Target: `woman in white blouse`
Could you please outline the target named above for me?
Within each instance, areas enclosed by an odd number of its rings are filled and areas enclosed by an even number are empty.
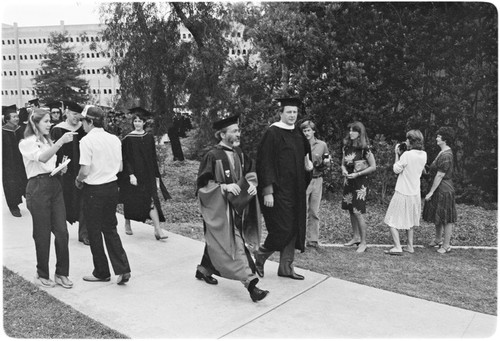
[[[385,251],[386,254],[395,255],[402,255],[403,251],[414,253],[413,241],[414,227],[420,225],[421,205],[420,178],[424,169],[427,160],[427,156],[426,152],[422,150],[424,139],[422,133],[418,130],[410,130],[406,135],[407,138],[406,143],[408,150],[400,154],[398,144],[395,148],[395,162],[393,166],[393,170],[398,176],[394,194],[389,205],[384,221],[389,227],[394,243],[394,247]],[[407,234],[407,246],[402,248],[401,245],[398,230],[406,230]]]
[[[57,284],[69,289],[74,285],[68,278],[69,268],[68,230],[66,225],[65,208],[61,184],[57,176],[51,176],[51,172],[56,168],[56,153],[64,144],[72,141],[74,132],[65,133],[55,144],[51,141],[49,133],[51,125],[49,112],[42,109],[35,109],[30,116],[25,130],[24,138],[19,144],[28,179],[26,190],[26,205],[32,216],[33,224],[33,236],[35,244],[37,263],[37,272],[34,280],[40,285],[46,287],[53,287]],[[57,260],[54,281],[50,280],[49,269],[49,261],[51,233],[55,236],[55,248]]]

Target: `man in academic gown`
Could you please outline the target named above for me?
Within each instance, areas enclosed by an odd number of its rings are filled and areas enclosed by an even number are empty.
[[[256,175],[252,168],[252,161],[238,148],[240,137],[238,121],[239,116],[233,116],[214,123],[213,126],[220,143],[206,154],[200,164],[197,180],[197,192],[204,225],[206,245],[201,263],[197,268],[195,277],[209,284],[217,284],[217,280],[211,276],[213,274],[226,278],[241,281],[247,289],[252,300],[256,302],[265,298],[269,292],[255,287],[259,280],[255,273],[253,261],[247,246],[252,249],[257,248],[260,242],[260,232],[259,207],[256,199],[257,183]]]
[[[271,125],[264,134],[259,144],[257,154],[257,174],[259,181],[258,192],[267,229],[268,235],[263,245],[254,253],[256,269],[259,276],[264,277],[264,262],[275,251],[280,251],[280,262],[278,270],[278,276],[287,277],[298,280],[303,280],[304,276],[295,273],[293,266],[295,248],[304,251],[306,224],[306,191],[310,178],[313,165],[310,159],[310,145],[299,127],[295,126],[301,101],[296,98],[284,98],[279,99],[281,106],[280,121]]]
[[[2,107],[2,114],[6,123],[2,127],[2,178],[5,197],[11,214],[16,217],[21,217],[21,213],[18,206],[22,201],[22,196],[24,196],[27,183],[27,179],[23,160],[18,145],[20,140],[24,137],[18,124],[19,120],[16,105]]]

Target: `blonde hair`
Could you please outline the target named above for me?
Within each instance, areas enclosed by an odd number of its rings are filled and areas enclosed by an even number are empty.
[[[50,119],[50,111],[43,109],[35,108],[31,113],[28,118],[28,123],[25,129],[24,133],[24,137],[27,138],[34,135],[40,141],[52,145],[52,141],[49,134],[44,135],[38,128],[38,125],[43,118],[48,114]]]

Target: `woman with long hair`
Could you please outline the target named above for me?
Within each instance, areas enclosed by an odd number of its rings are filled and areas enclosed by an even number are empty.
[[[414,227],[420,226],[421,206],[420,179],[425,167],[427,160],[427,154],[423,150],[424,139],[420,130],[409,130],[406,135],[407,140],[402,143],[406,144],[407,150],[401,153],[398,143],[395,148],[395,161],[393,165],[393,170],[398,176],[394,194],[389,205],[384,221],[390,228],[390,232],[394,242],[394,247],[385,251],[386,254],[395,255],[401,255],[403,251],[414,253],[413,241]],[[398,230],[406,230],[407,236],[407,246],[402,248],[401,245]]]
[[[356,121],[348,125],[349,132],[344,140],[343,154],[341,168],[344,179],[344,186],[342,204],[342,209],[349,211],[353,234],[353,238],[344,245],[347,246],[358,245],[357,251],[359,253],[363,252],[367,249],[366,236],[366,223],[363,214],[366,213],[366,197],[368,192],[367,175],[376,170],[376,164],[374,156],[370,149],[365,127],[361,122]]]
[[[423,221],[435,223],[435,238],[428,246],[435,247],[440,246],[437,251],[442,254],[452,251],[450,243],[453,226],[457,219],[457,215],[455,203],[455,191],[452,180],[453,172],[453,154],[450,146],[454,141],[455,133],[451,127],[440,127],[436,133],[436,142],[441,150],[432,163],[430,167],[430,172],[433,177],[433,183],[431,188],[425,199],[423,217]]]
[[[33,226],[33,236],[35,243],[37,263],[37,273],[34,280],[43,287],[53,287],[57,284],[69,289],[74,285],[69,279],[69,260],[68,237],[65,208],[61,184],[56,175],[50,175],[56,167],[56,153],[63,145],[73,141],[73,132],[64,133],[54,144],[49,135],[51,125],[49,111],[35,108],[29,117],[24,136],[19,145],[28,178],[26,190],[26,205],[32,216]],[[49,269],[49,261],[51,234],[53,232],[57,260],[54,281],[50,280]]]
[[[153,221],[155,238],[159,240],[165,239],[169,237],[164,235],[160,227],[160,223],[165,221],[158,195],[158,189],[161,189],[165,199],[171,198],[161,180],[161,176],[157,162],[156,149],[153,135],[144,130],[147,121],[147,117],[144,113],[138,112],[133,115],[133,122],[134,130],[125,136],[122,142],[122,152],[124,168],[122,176],[122,182],[120,190],[120,195],[124,206],[125,226],[126,234],[131,235],[133,234],[131,227],[130,220],[145,222],[148,218]]]

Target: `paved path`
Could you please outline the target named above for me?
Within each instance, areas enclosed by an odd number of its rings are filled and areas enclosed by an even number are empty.
[[[303,282],[276,277],[277,263],[266,262],[266,275],[258,286],[271,291],[270,295],[261,302],[253,303],[241,283],[220,278],[216,287],[194,279],[194,273],[203,251],[203,243],[170,232],[166,241],[155,241],[152,226],[133,222],[134,236],[123,234],[123,216],[118,214],[120,234],[131,265],[132,277],[129,283],[123,286],[116,285],[116,275],[108,283],[87,283],[81,277],[92,272],[92,261],[89,247],[77,242],[77,224],[68,226],[70,234],[70,276],[75,288],[68,290],[59,286],[45,290],[50,294],[90,317],[132,338],[397,338],[477,338],[490,337],[495,333],[497,317],[418,299],[341,280],[305,270],[297,270],[307,278]],[[32,282],[35,274],[35,255],[32,231],[31,217],[25,206],[21,205],[22,218],[12,217],[4,202],[3,207],[3,265]],[[50,271],[54,271],[55,255],[52,247]],[[393,308],[400,307],[396,313]]]

